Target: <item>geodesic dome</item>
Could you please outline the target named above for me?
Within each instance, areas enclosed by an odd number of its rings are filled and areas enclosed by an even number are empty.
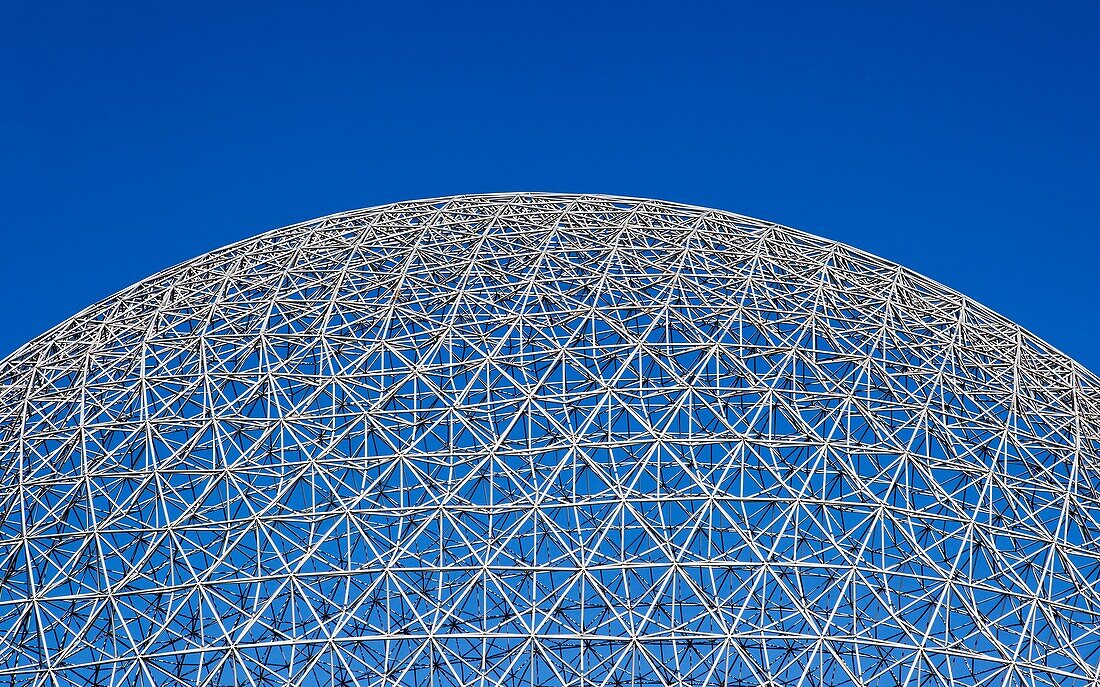
[[[1023,329],[939,284],[858,250],[757,219],[666,202],[594,196],[510,194],[424,200],[344,213],[270,232],[173,267],[80,313],[0,362],[0,685],[547,685],[1096,685],[1100,660],[1100,524],[1097,378]]]

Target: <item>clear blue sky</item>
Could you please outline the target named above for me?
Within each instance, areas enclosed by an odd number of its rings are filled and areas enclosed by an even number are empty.
[[[7,0],[0,3],[0,207],[5,245],[0,254],[0,354],[6,352],[100,298],[181,260],[274,227],[346,209],[405,199],[467,192],[545,190],[648,196],[722,208],[791,225],[871,251],[938,279],[1013,319],[1100,372],[1100,303],[1096,286],[1100,242],[1100,3],[805,3],[769,10],[770,3],[510,3],[471,9],[463,3],[334,4],[308,11],[310,3],[110,3]]]

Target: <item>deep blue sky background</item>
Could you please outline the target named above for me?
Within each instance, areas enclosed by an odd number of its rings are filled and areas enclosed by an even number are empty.
[[[0,355],[87,305],[176,262],[271,228],[334,212],[404,199],[468,192],[523,190],[584,191],[655,197],[726,209],[791,225],[871,251],[938,279],[1013,319],[1100,372],[1100,307],[1096,289],[1100,246],[1100,3],[797,3],[770,10],[767,3],[511,3],[472,9],[461,3],[391,3],[304,9],[312,3],[109,3],[0,0],[0,215],[5,243],[0,253]]]

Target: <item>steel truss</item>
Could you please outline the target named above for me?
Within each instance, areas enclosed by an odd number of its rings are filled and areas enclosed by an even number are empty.
[[[1100,659],[1100,421],[1096,377],[1021,328],[939,284],[863,252],[771,223],[667,202],[592,196],[509,193],[407,202],[327,217],[267,233],[167,270],[82,312],[0,362],[0,685],[69,685],[550,685],[1097,685]]]

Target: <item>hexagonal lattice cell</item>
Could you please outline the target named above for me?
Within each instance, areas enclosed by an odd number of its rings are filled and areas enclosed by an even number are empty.
[[[880,258],[776,224],[668,202],[594,196],[509,193],[414,201],[336,215],[267,233],[176,266],[87,309],[0,363],[0,685],[457,685],[1096,685],[1100,647],[1097,378],[1026,331],[955,292]]]

